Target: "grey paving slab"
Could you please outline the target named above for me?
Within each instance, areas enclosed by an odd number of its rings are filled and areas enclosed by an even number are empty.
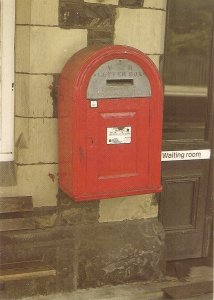
[[[132,283],[114,286],[105,286],[97,288],[84,289],[75,291],[71,293],[58,294],[45,296],[37,296],[25,298],[22,300],[165,300],[170,299],[163,296],[162,288],[178,285],[188,284],[191,282],[202,282],[208,280],[212,280],[213,276],[213,268],[204,266],[202,267],[196,267],[192,268],[187,278],[186,278],[181,281],[174,277],[167,277],[165,281],[161,282],[146,283],[142,282]],[[185,300],[213,300],[213,294],[205,294],[197,297],[185,298]]]

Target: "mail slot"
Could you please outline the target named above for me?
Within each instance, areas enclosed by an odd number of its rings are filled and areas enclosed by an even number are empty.
[[[162,101],[163,95],[161,82],[158,70],[150,59],[140,51],[132,47],[116,46],[101,46],[84,48],[71,57],[64,67],[60,75],[58,96],[59,160],[59,182],[60,188],[76,201],[92,200],[132,195],[160,192],[161,188],[160,178],[161,168]]]

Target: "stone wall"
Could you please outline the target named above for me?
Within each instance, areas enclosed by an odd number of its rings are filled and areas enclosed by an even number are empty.
[[[84,203],[75,203],[62,192],[58,190],[57,123],[57,98],[56,91],[57,79],[64,64],[78,50],[91,44],[122,44],[135,47],[148,54],[158,68],[164,49],[164,40],[166,5],[166,0],[20,0],[16,0],[16,78],[15,121],[15,147],[16,185],[0,188],[0,197],[32,196],[34,208],[32,216],[34,231],[2,233],[6,242],[2,247],[2,263],[35,259],[43,259],[52,264],[57,270],[57,278],[55,282],[51,282],[49,292],[99,285],[107,283],[118,283],[136,280],[156,280],[162,278],[164,271],[164,230],[157,220],[158,206],[155,195],[144,195],[103,200]],[[17,289],[18,295],[21,289]]]
[[[50,206],[55,206],[58,187],[57,172],[57,120],[55,84],[57,77],[68,58],[80,49],[91,44],[102,43],[126,44],[137,48],[148,54],[158,67],[160,58],[163,53],[166,0],[160,0],[135,0],[131,1],[121,0],[78,0],[16,0],[16,88],[15,111],[15,160],[17,168],[17,184],[9,188],[1,187],[0,196],[32,195],[35,207]],[[134,218],[157,216],[157,212],[150,204],[154,205],[153,197],[147,195],[132,201],[132,206],[128,200],[126,209],[124,199],[112,201],[110,206],[115,205],[118,211],[121,202],[121,209],[125,214],[119,219],[126,219],[126,211],[128,211],[127,219]],[[108,216],[102,215],[110,205],[105,201],[100,201],[100,220],[106,220]],[[141,216],[139,212],[139,207],[143,207]],[[133,209],[133,214],[129,213]]]
[[[56,276],[45,278],[31,278],[23,280],[6,281],[3,292],[2,299],[18,299],[19,297],[40,294],[47,294],[71,291],[76,289],[101,286],[107,284],[120,284],[128,282],[141,281],[159,281],[163,280],[165,271],[164,248],[164,232],[162,227],[156,218],[133,220],[132,221],[110,222],[98,223],[98,201],[93,202],[76,203],[72,202],[64,193],[60,192],[59,196],[58,209],[51,214],[52,218],[43,212],[35,210],[32,217],[35,223],[35,229],[0,233],[1,242],[0,247],[1,259],[1,263],[5,264],[17,262],[42,261],[56,270]]]

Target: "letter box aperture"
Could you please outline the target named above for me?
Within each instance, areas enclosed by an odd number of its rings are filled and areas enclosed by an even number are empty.
[[[123,46],[97,46],[83,49],[76,53],[66,64],[60,76],[59,87],[58,112],[59,124],[59,182],[60,188],[76,201],[91,200],[157,192],[161,192],[161,183],[160,179],[161,171],[162,111],[162,85],[158,71],[150,59],[140,51],[131,47]]]

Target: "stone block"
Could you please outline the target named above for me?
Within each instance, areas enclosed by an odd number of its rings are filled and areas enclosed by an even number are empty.
[[[79,50],[87,45],[87,30],[78,29],[68,30],[63,29],[55,27],[45,27],[35,26],[31,28],[31,46],[30,69],[29,67],[30,73],[60,73],[64,65],[69,58],[75,53]]]
[[[15,50],[16,48],[15,55],[15,64],[16,72],[29,72],[30,58],[30,40],[31,28],[27,26],[22,26],[18,25],[16,26],[15,43]]]
[[[16,184],[16,179],[15,166],[14,161],[9,161],[11,162],[0,162],[0,187],[3,186],[11,186]]]
[[[40,75],[20,74],[16,74],[16,92],[15,99],[16,97],[15,106],[16,115],[26,117],[52,117],[54,114],[54,109],[53,98],[51,97],[51,93],[53,82],[53,76],[49,75]]]
[[[106,284],[117,284],[139,280],[144,281],[159,280],[163,279],[163,274],[165,269],[164,258],[164,231],[162,226],[155,218],[146,220],[132,221],[89,225],[82,227],[78,234],[80,242],[79,249],[79,274],[78,287],[83,288]]]
[[[42,25],[57,26],[58,24],[58,4],[59,0],[16,0],[16,24],[23,24]]]
[[[31,0],[16,0],[16,24],[30,24],[31,16]]]
[[[20,164],[45,163],[55,163],[58,161],[57,142],[58,144],[57,125],[57,119],[53,118],[32,118],[21,120],[23,118],[16,118],[19,120],[16,123],[22,124],[22,129],[21,127],[19,131],[23,133],[23,137],[26,143],[24,147],[19,145],[18,154],[17,152],[16,162]],[[25,133],[27,127],[28,137]]]
[[[119,0],[119,5],[120,7],[135,8],[139,8],[143,7],[144,0]]]
[[[15,147],[16,153],[15,153],[17,156],[17,150],[22,148],[24,149],[28,147],[29,133],[29,120],[30,119],[26,118],[15,117]],[[16,157],[15,157],[16,159],[18,158]]]
[[[118,5],[119,0],[84,0],[84,2],[89,3],[95,3],[109,5],[109,4],[112,5]]]
[[[43,251],[35,251],[35,249],[29,249],[29,247],[25,248],[26,241],[21,240],[19,246],[11,237],[11,235],[8,235],[8,231],[5,236],[1,236],[1,240],[4,241],[4,245],[2,242],[1,247],[1,264],[8,264],[6,263],[25,261],[38,260],[36,261],[42,260],[42,252],[44,252],[44,248]]]
[[[30,75],[26,74],[16,74],[15,77],[15,115],[18,116],[28,116],[30,115],[29,111],[30,107]]]
[[[87,30],[83,30],[79,29],[69,30],[61,29],[56,27],[34,26],[25,26],[17,25],[16,34],[16,72],[35,73],[41,73],[45,74],[50,73],[60,73],[64,65],[69,58],[76,52],[87,45]]]
[[[53,227],[58,224],[58,216],[56,211],[54,211],[50,213],[44,213],[40,214],[36,213],[34,215],[33,220],[36,229],[42,229],[46,228]],[[44,211],[44,208],[43,209]]]
[[[115,26],[115,36],[114,43],[119,44],[132,46],[138,49],[147,54],[159,54],[163,53],[164,49],[165,20],[165,12],[158,10],[135,9],[121,8],[117,8],[117,16]]]
[[[149,57],[153,62],[156,66],[159,71],[160,65],[160,55],[148,55]]]
[[[63,225],[77,225],[94,223],[98,221],[99,213],[99,201],[90,201],[78,203],[69,198],[65,193],[60,190],[59,189],[58,198],[58,205],[60,213],[60,224]]]
[[[114,37],[114,33],[110,31],[104,31],[88,30],[88,46],[92,45],[103,44],[113,44]]]
[[[7,187],[1,187],[0,192],[0,197],[11,197],[27,195],[32,196],[33,202],[34,207],[49,206],[56,206],[57,202],[56,196],[58,189],[58,168],[57,164],[33,164],[31,165],[19,165],[17,168],[17,183],[15,186]]]
[[[30,297],[36,295],[45,295],[56,292],[56,280],[54,276],[50,276],[45,278],[32,278],[19,280],[9,281],[5,283],[5,294],[3,298],[0,299],[19,299],[25,297]]]
[[[68,292],[73,290],[76,289],[76,275],[77,277],[76,267],[78,264],[78,259],[73,245],[68,243],[63,243],[65,242],[61,241],[61,245],[57,247],[57,252],[56,250],[57,256],[56,263],[57,263],[56,267],[57,271],[57,290],[60,292]]]
[[[110,199],[100,200],[99,215],[99,223],[108,222],[113,222],[126,220],[130,220],[152,218],[157,217],[158,213],[158,205],[154,201],[155,196],[150,194],[151,195],[141,195],[125,197],[115,198]]]
[[[161,9],[166,10],[166,6],[167,2],[166,0],[144,0],[144,7],[149,8]]]
[[[59,0],[31,0],[31,24],[36,25],[49,25],[53,26],[54,25],[58,25],[58,10]]]
[[[56,206],[56,201],[57,201],[56,197],[58,188],[58,178],[57,176],[58,168],[56,164],[40,164],[36,165],[19,166],[17,172],[17,177],[18,193],[23,195],[31,195],[33,199],[33,207],[48,206]]]
[[[104,31],[113,31],[114,27],[115,17],[115,7],[111,5],[91,4],[85,3],[83,2],[77,3],[62,1],[60,6],[59,13],[59,23],[60,27],[65,28],[81,28],[94,29]]]

